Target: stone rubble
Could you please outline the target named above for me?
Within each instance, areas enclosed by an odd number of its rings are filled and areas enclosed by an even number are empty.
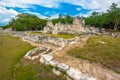
[[[61,71],[66,72],[69,68],[69,66],[63,63],[61,63],[57,65],[58,69]]]
[[[61,63],[55,60],[54,61],[53,55],[49,54],[50,52],[49,53],[50,48],[49,47],[47,48],[48,47],[44,48],[46,47],[43,47],[39,48],[35,48],[29,51],[27,52],[29,53],[25,53],[27,54],[23,57],[25,58],[33,60],[32,59],[30,55],[35,53],[36,51],[41,50],[45,50],[45,51],[39,54],[40,60],[39,61],[44,64],[46,65],[50,65],[54,67],[53,68],[52,70],[54,74],[59,75],[63,72],[66,72],[67,78],[67,80],[96,80],[94,77],[90,76],[87,75],[89,74],[85,75],[87,74],[82,74],[81,71],[78,70],[72,67],[71,67],[68,65],[64,63]],[[63,45],[62,49],[64,47]],[[55,52],[54,50],[53,52]]]
[[[53,67],[52,72],[57,75],[61,75],[61,72],[58,70],[54,68]]]

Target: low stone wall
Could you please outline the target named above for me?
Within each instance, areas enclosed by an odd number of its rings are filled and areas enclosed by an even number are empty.
[[[40,59],[40,62],[46,64],[46,65],[50,65],[53,66],[53,71],[56,75],[60,75],[62,73],[66,73],[67,77],[67,80],[95,80],[97,79],[93,77],[88,74],[81,73],[80,71],[64,63],[60,63],[60,62],[54,60],[53,56],[48,54],[44,54],[46,55],[42,55]],[[56,68],[57,66],[57,70]]]
[[[115,38],[120,38],[120,32],[106,32],[101,35],[103,36],[109,36]]]
[[[44,64],[46,65],[50,65],[53,66],[53,70],[52,68],[53,73],[57,74],[55,75],[60,75],[62,73],[67,73],[65,74],[67,79],[68,80],[95,80],[97,79],[93,77],[88,74],[81,73],[80,71],[64,63],[61,63],[55,60],[54,61],[53,53],[63,49],[63,47],[60,47],[55,50],[56,51],[49,52],[50,50],[51,49],[46,47],[43,47],[39,48],[35,48],[31,50],[27,53],[26,54],[24,57],[25,58],[32,60],[40,58],[40,60],[39,61]],[[35,56],[31,57],[30,55],[36,53],[34,52],[38,51],[41,50],[45,50],[45,51]]]
[[[55,37],[49,36],[45,34],[35,35],[37,34],[29,34],[25,32],[11,32],[11,34],[9,35],[20,37],[24,39],[25,40],[26,40],[39,43],[50,43],[61,46],[66,46],[64,45],[68,44],[73,41],[77,39],[73,38],[75,39],[67,39]]]
[[[32,60],[38,59],[39,58],[41,54],[45,54],[49,52],[50,52],[51,49],[48,47],[41,47],[39,48],[35,48],[26,53],[26,56],[25,54],[24,58]],[[38,51],[43,51],[41,50],[45,51],[34,56],[31,56],[31,55],[36,53]]]

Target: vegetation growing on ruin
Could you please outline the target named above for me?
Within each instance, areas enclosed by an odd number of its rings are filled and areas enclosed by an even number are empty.
[[[51,67],[47,65],[47,66],[43,64],[39,63],[41,62],[35,61],[34,62],[27,60],[22,60],[20,63],[16,64],[16,65],[15,69],[16,67],[15,75],[16,73],[15,79],[18,80],[66,80],[66,77],[62,75],[58,76],[56,75],[52,72],[52,68]]]
[[[79,58],[91,61],[91,62],[95,62],[100,63],[105,66],[108,67],[108,68],[113,70],[119,73],[120,73],[120,38],[116,38],[102,37],[92,37],[94,38],[90,38],[87,42],[87,44],[83,47],[77,47],[69,51],[68,50],[68,54],[76,57]]]
[[[67,39],[75,38],[75,35],[67,34],[46,34],[53,37],[55,37]]]

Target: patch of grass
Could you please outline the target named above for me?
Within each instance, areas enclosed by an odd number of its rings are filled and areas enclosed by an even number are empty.
[[[74,56],[78,58],[89,60],[89,61],[94,62],[100,63],[110,69],[112,69],[112,70],[117,72],[120,73],[120,38],[116,38],[102,37],[92,37],[94,38],[90,38],[87,42],[87,44],[83,47],[77,47],[69,51],[68,50],[68,54]],[[105,43],[102,43],[103,42]]]
[[[39,34],[37,35],[42,34],[44,33],[40,32],[36,32],[38,31],[34,32],[27,32],[30,34]]]
[[[54,37],[62,38],[67,39],[75,38],[77,36],[70,34],[46,34],[46,35]],[[27,32],[30,34],[34,34],[38,35],[40,34],[44,34],[46,33],[36,32]]]
[[[28,62],[30,63],[26,65],[26,62],[24,62],[17,64],[16,71],[15,72],[16,76],[15,79],[18,80],[66,80],[65,76],[61,75],[62,76],[58,76],[54,74],[53,75],[52,68],[49,66],[47,66],[43,64],[40,64],[37,60],[36,62],[32,63],[34,62]]]
[[[32,46],[27,43],[23,42],[17,38],[3,35],[0,35],[0,79],[3,80],[10,80],[11,76],[12,78],[12,74],[13,70],[12,72],[14,64],[16,64],[24,54],[28,51],[34,47]]]
[[[75,38],[75,35],[65,34],[46,34],[53,37],[57,37],[67,39]]]

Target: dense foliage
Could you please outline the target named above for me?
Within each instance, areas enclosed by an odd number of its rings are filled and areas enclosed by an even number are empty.
[[[52,21],[54,24],[60,22],[64,24],[69,23],[67,24],[72,24],[73,20],[73,17],[68,14],[64,17],[63,18],[61,14],[59,14],[58,18],[54,19],[52,19]]]
[[[85,19],[86,25],[94,26],[96,27],[110,29],[117,31],[115,30],[120,30],[120,8],[116,6],[118,5],[114,3],[113,2],[109,9],[105,12],[103,13],[93,12],[92,15],[86,18]]]
[[[17,18],[12,19],[7,26],[8,27],[10,27],[14,30],[22,31],[25,30],[39,30],[43,29],[43,28],[46,24],[47,20],[43,19],[39,19],[37,16],[28,14],[19,14],[15,17]]]

